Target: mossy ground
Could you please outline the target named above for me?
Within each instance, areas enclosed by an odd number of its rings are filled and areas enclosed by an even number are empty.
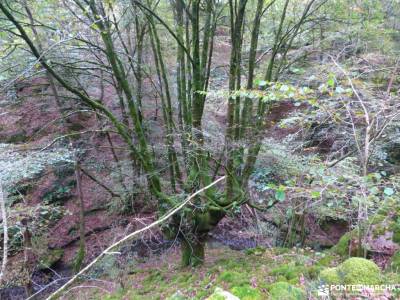
[[[309,282],[317,280],[319,272],[327,265],[332,265],[337,261],[335,256],[303,249],[291,249],[277,248],[265,250],[259,249],[242,252],[231,250],[227,248],[220,249],[209,249],[206,254],[206,261],[204,265],[196,268],[183,268],[179,266],[179,252],[167,257],[164,262],[160,259],[157,263],[155,262],[138,265],[133,269],[125,271],[130,275],[125,275],[123,279],[122,288],[115,290],[109,297],[98,295],[96,299],[114,300],[119,299],[168,299],[179,291],[179,296],[183,295],[187,299],[206,299],[219,287],[244,300],[269,299],[271,290],[277,294],[275,282],[285,282],[289,287],[298,288],[294,292],[306,295],[306,288],[304,281]]]
[[[93,291],[81,298],[83,294],[80,290],[78,298],[72,294],[69,299],[79,300],[84,299],[109,300],[164,299],[173,300],[196,299],[207,299],[219,287],[243,300],[282,299],[307,299],[316,294],[318,286],[323,282],[320,275],[335,268],[343,262],[343,258],[328,251],[324,253],[299,248],[287,249],[283,248],[261,249],[256,249],[243,252],[235,251],[228,248],[220,248],[216,249],[207,249],[205,265],[194,268],[181,268],[179,250],[171,250],[166,254],[143,263],[133,264],[120,272],[118,278],[101,278],[119,284],[110,290],[110,294],[106,295],[103,290],[97,292]],[[396,283],[399,278],[394,272],[389,273],[380,273],[379,282]]]

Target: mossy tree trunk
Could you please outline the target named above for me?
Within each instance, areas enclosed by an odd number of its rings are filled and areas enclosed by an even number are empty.
[[[181,252],[182,250],[181,257],[181,261],[183,266],[192,266],[194,267],[199,265],[203,263],[205,258],[205,240],[188,240],[182,239],[181,242]]]

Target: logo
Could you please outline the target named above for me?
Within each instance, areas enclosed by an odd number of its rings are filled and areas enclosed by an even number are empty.
[[[320,299],[328,299],[330,294],[330,286],[328,285],[320,285],[318,288],[317,294]]]

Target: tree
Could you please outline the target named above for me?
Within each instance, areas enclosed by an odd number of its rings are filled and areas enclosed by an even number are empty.
[[[174,216],[171,222],[161,228],[168,237],[178,237],[182,246],[182,261],[184,265],[196,265],[204,261],[204,247],[207,235],[229,211],[246,203],[252,204],[247,192],[247,185],[254,168],[262,143],[261,135],[264,129],[264,120],[267,111],[279,97],[275,97],[276,81],[290,63],[289,54],[298,37],[302,35],[308,20],[327,0],[310,0],[303,5],[303,1],[257,1],[254,8],[249,0],[229,1],[226,5],[213,0],[187,2],[179,0],[170,3],[176,30],[168,19],[164,2],[73,0],[65,3],[65,8],[75,20],[70,32],[71,40],[65,43],[66,49],[79,49],[78,55],[89,55],[89,63],[83,63],[80,58],[69,56],[63,58],[67,63],[63,65],[56,56],[50,59],[52,48],[42,49],[35,42],[35,33],[26,26],[25,17],[17,4],[0,3],[0,10],[12,26],[10,33],[22,40],[45,72],[73,97],[106,119],[128,146],[131,160],[136,161],[145,174],[149,192],[157,199],[158,213],[162,214],[179,203],[183,196],[209,185],[218,174],[223,173],[228,176],[223,188],[213,187],[206,190],[204,196],[197,196],[186,209]],[[214,44],[218,22],[225,13],[229,18],[231,51],[229,64],[227,122],[223,152],[216,154],[207,147],[203,121],[206,102],[209,90]],[[150,44],[156,76],[159,82],[155,86],[160,96],[164,128],[164,138],[169,176],[169,185],[163,181],[157,166],[157,156],[151,149],[151,132],[147,129],[144,108],[145,100],[143,96],[144,79],[143,56],[147,40]],[[79,79],[83,75],[98,80],[98,69],[108,75],[119,97],[121,117],[88,89]],[[268,23],[268,31],[272,36],[269,56],[262,80],[255,84],[258,43],[263,20]],[[173,38],[169,43],[176,47],[176,96],[175,100],[172,94],[167,62],[168,52],[159,37],[166,32]],[[42,23],[39,15],[31,18],[31,28],[39,28],[44,32],[57,34],[61,24],[46,25]],[[244,62],[246,35],[250,23],[250,46],[246,71]],[[173,107],[176,102],[179,114],[174,114]],[[241,81],[244,75],[247,81],[244,89]],[[280,199],[275,199],[264,210],[275,204]],[[269,22],[267,15],[272,19],[278,18],[278,22]],[[177,133],[180,137],[180,146],[175,140]],[[298,14],[292,12],[298,8],[303,10]]]

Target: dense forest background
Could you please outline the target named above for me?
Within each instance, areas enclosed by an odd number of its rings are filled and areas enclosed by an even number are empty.
[[[0,183],[1,236],[0,299],[398,299],[400,279],[400,134],[399,130],[400,80],[400,2],[395,0],[172,0],[1,0],[0,5]],[[328,287],[340,285],[366,285],[357,290],[333,291]],[[366,286],[381,284],[387,288],[375,289]]]

